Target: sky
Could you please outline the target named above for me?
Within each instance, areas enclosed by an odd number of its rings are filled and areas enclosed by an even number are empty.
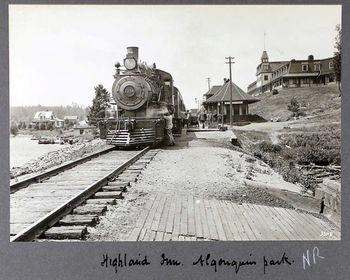
[[[179,88],[187,108],[197,108],[196,99],[200,100],[208,88],[207,77],[211,78],[211,85],[223,85],[223,79],[229,77],[229,68],[224,57],[235,56],[232,68],[232,81],[246,91],[249,84],[255,80],[255,72],[265,46],[270,61],[305,59],[312,53],[315,59],[330,57],[334,51],[335,26],[341,23],[341,5],[275,5],[251,5],[247,6],[237,5],[175,5],[147,5],[10,5],[9,10],[10,84],[10,106],[31,105],[68,105],[74,103],[85,106],[90,106],[94,97],[94,87],[100,83],[111,92],[115,70],[114,64],[118,61],[122,63],[128,46],[139,46],[139,59],[151,65],[155,62],[157,67],[172,74],[175,85]]]

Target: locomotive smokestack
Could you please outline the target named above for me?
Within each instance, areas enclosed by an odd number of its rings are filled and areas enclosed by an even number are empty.
[[[138,47],[127,47],[127,58],[134,58],[137,62],[138,60]]]

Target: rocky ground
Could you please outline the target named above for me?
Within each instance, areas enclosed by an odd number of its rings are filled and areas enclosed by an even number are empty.
[[[68,161],[74,160],[80,158],[85,155],[102,149],[106,147],[106,140],[96,139],[91,141],[82,140],[74,144],[70,145],[64,145],[61,149],[47,153],[36,159],[30,161],[24,165],[19,167],[15,167],[10,170],[10,178],[14,180],[18,180],[20,176],[40,172],[52,167],[57,166]]]
[[[282,177],[271,169],[268,165],[243,152],[229,143],[233,135],[231,131],[226,132],[202,132],[190,134],[180,140],[178,139],[175,147],[163,149],[159,152],[143,172],[140,179],[130,187],[123,200],[119,201],[116,206],[112,206],[96,227],[89,230],[90,234],[88,240],[122,240],[126,238],[134,226],[147,201],[157,193],[161,193],[173,195],[192,195],[199,198],[228,200],[239,203],[253,203],[278,207],[295,208],[289,202],[276,196],[270,191],[265,188],[267,184],[272,185],[279,191],[285,191],[300,195],[301,187],[284,181]],[[248,185],[246,181],[255,182],[264,185]]]

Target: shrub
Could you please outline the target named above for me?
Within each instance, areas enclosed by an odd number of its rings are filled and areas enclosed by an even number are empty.
[[[315,133],[308,134],[304,133],[290,135],[283,140],[284,144],[290,146],[294,152],[296,160],[300,164],[312,164],[310,163],[321,165],[336,164],[340,164],[340,144],[341,142],[340,129],[324,128],[322,131]]]
[[[271,143],[272,142],[265,141],[263,141],[259,143],[257,148],[261,150],[263,152],[270,152],[275,153],[280,152],[282,148],[281,147],[280,145]]]
[[[292,112],[293,114],[293,116],[298,116],[300,110],[300,106],[298,102],[295,97],[292,97],[291,101],[290,99],[290,104],[288,106],[288,110]]]

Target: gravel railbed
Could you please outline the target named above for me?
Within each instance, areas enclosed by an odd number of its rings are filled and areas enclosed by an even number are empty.
[[[17,167],[11,168],[10,173],[10,178],[13,179],[19,176],[40,172],[52,167],[57,166],[68,161],[75,160],[82,157],[87,154],[92,153],[107,147],[105,140],[96,139],[91,141],[83,140],[78,142],[71,145],[64,145],[61,149],[47,153],[43,155],[36,159],[32,160],[21,166]]]

